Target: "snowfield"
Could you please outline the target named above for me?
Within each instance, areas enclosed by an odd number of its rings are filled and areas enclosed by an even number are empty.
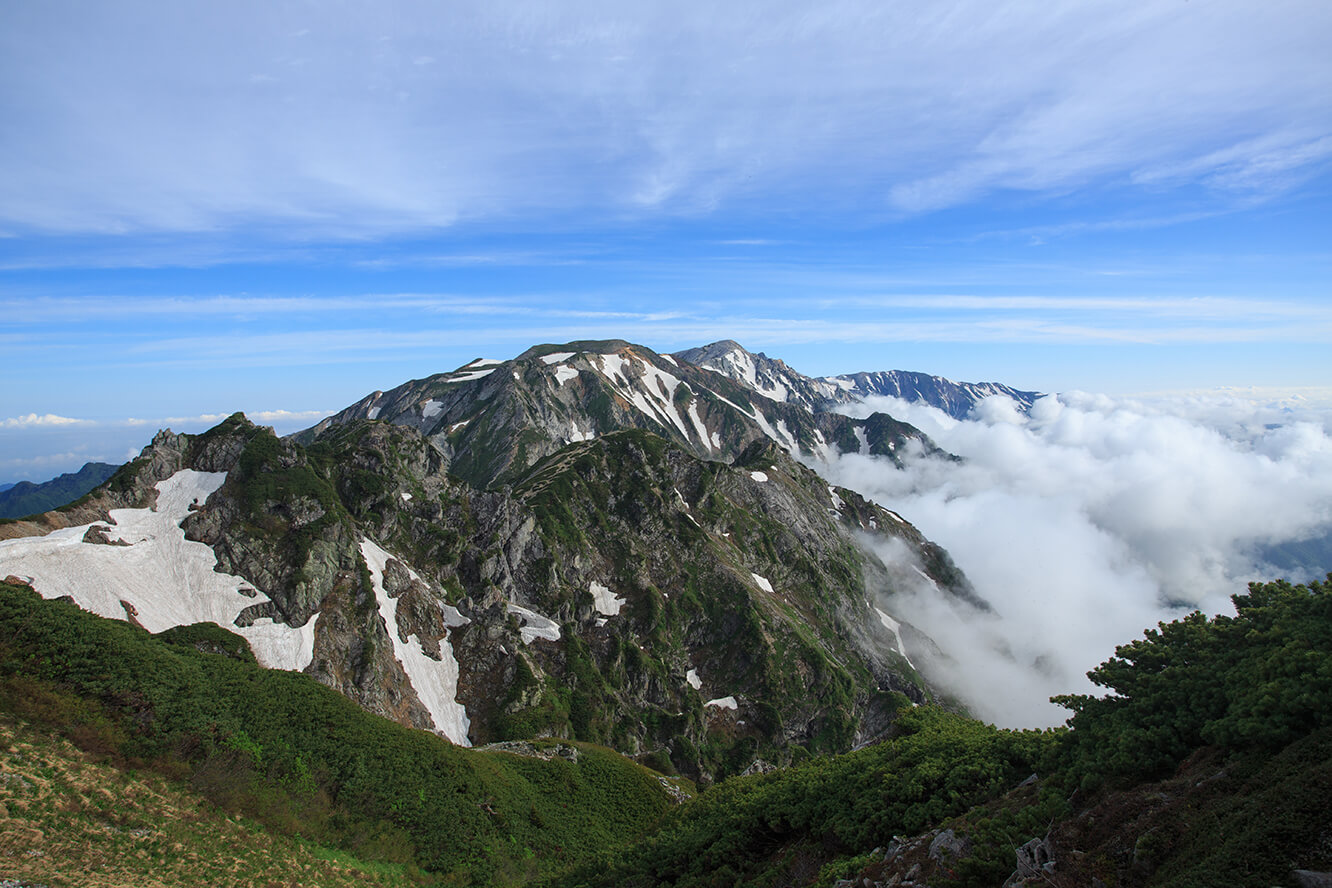
[[[538,638],[557,642],[560,638],[560,631],[559,626],[555,621],[536,612],[515,604],[509,603],[507,608],[509,613],[516,614],[521,619],[520,635],[523,642],[529,645]]]
[[[441,660],[435,660],[426,654],[417,636],[413,634],[402,640],[396,617],[397,600],[388,595],[383,585],[384,572],[391,555],[369,539],[362,539],[360,549],[369,569],[381,616],[384,620],[397,657],[422,703],[430,714],[437,730],[457,745],[469,746],[470,721],[463,706],[456,701],[459,667],[447,637],[440,639]],[[446,624],[451,627],[464,625],[470,621],[452,607],[444,606]],[[409,574],[416,580],[420,578],[408,567]]]
[[[614,595],[609,588],[595,581],[591,581],[589,590],[593,597],[595,610],[608,617],[618,615],[626,599]]]
[[[199,622],[212,622],[246,637],[259,663],[269,668],[302,670],[312,662],[316,615],[302,627],[293,627],[264,618],[245,628],[234,624],[243,609],[270,599],[246,578],[216,572],[217,557],[205,543],[186,540],[181,525],[194,505],[201,505],[225,482],[226,474],[183,470],[156,485],[159,500],[153,509],[119,509],[109,512],[114,525],[105,525],[107,538],[127,545],[110,545],[82,542],[91,524],[59,530],[45,536],[0,541],[0,576],[12,574],[30,578],[34,588],[45,598],[69,596],[82,607],[105,618],[128,619],[127,603],[137,621],[151,633]]]
[[[453,375],[449,382],[468,382],[478,380],[487,376],[493,373],[495,368],[490,366],[490,368],[461,373]]]

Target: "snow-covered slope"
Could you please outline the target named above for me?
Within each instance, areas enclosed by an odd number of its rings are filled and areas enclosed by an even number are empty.
[[[76,512],[84,526],[0,545],[0,574],[27,576],[44,596],[68,595],[99,614],[136,620],[152,631],[208,619],[245,636],[265,665],[297,668],[377,714],[469,744],[550,735],[606,744],[634,755],[662,752],[684,773],[711,780],[758,757],[787,762],[792,745],[844,750],[887,729],[891,689],[923,701],[934,693],[905,656],[920,647],[898,595],[917,568],[929,573],[939,594],[969,601],[970,587],[944,553],[892,513],[843,488],[832,488],[802,461],[841,451],[895,458],[896,451],[933,452],[920,432],[881,413],[859,420],[796,401],[802,378],[787,369],[733,352],[732,376],[621,341],[538,346],[509,361],[486,360],[370,395],[303,435],[283,440],[237,414],[200,436],[163,433]],[[37,533],[75,519],[65,513],[5,526],[7,531]],[[901,557],[888,564],[859,544],[865,535],[889,538]],[[901,620],[900,633],[874,607]]]
[[[960,419],[967,417],[977,402],[984,398],[998,395],[1011,398],[1024,410],[1029,409],[1040,393],[1017,390],[999,383],[958,383],[939,376],[899,370],[863,372],[826,377],[807,377],[793,370],[781,360],[750,352],[733,340],[723,340],[705,346],[674,353],[674,358],[720,373],[770,399],[800,405],[812,411],[821,411],[876,395],[896,397],[912,402],[926,402]]]
[[[385,569],[392,556],[372,541],[363,538],[360,548],[370,573],[380,613],[384,621],[396,655],[418,697],[429,712],[437,730],[458,745],[470,745],[468,734],[470,723],[464,707],[457,702],[459,667],[447,638],[439,640],[440,658],[429,657],[417,635],[404,633],[397,618],[397,600],[387,593],[384,586]],[[451,628],[465,625],[470,622],[455,609],[448,608]]]
[[[13,575],[26,579],[45,598],[69,596],[85,609],[106,617],[132,620],[152,632],[199,622],[214,622],[245,637],[260,664],[273,668],[300,670],[311,664],[317,615],[300,628],[262,618],[245,627],[234,622],[243,609],[270,599],[246,578],[216,572],[217,557],[207,545],[186,539],[180,523],[224,483],[227,473],[200,472],[186,469],[157,484],[157,505],[151,509],[112,509],[112,524],[92,524],[62,529],[43,536],[0,541],[0,576]]]
[[[489,487],[508,482],[541,459],[572,443],[631,428],[643,429],[684,446],[700,457],[729,461],[757,439],[770,438],[796,457],[826,458],[835,453],[867,449],[890,460],[906,438],[916,438],[928,452],[934,448],[919,431],[903,423],[887,424],[825,412],[822,407],[843,391],[835,384],[801,376],[779,361],[753,355],[729,341],[671,357],[618,339],[538,346],[503,364],[474,362],[455,371],[409,382],[386,392],[375,392],[295,437],[307,444],[333,429],[368,418],[421,431],[448,457],[451,472],[478,486]]]

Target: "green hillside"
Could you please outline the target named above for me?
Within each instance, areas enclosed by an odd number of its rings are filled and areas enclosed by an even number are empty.
[[[77,473],[67,473],[44,483],[21,482],[0,490],[0,518],[18,518],[53,510],[79,499],[110,478],[117,471],[118,466],[102,463],[86,463]]]
[[[1259,583],[1234,598],[1238,616],[1207,619],[1198,613],[1149,632],[1090,674],[1113,695],[1060,697],[1074,712],[1070,729],[1044,732],[1001,731],[927,706],[905,711],[897,718],[895,738],[869,748],[761,776],[727,780],[680,810],[651,838],[634,846],[610,868],[584,869],[559,881],[561,886],[717,886],[830,885],[839,877],[855,877],[850,884],[897,885],[916,867],[917,884],[982,887],[1001,885],[1015,870],[1018,847],[1041,839],[1056,863],[1021,884],[1135,886],[1295,886],[1294,869],[1332,869],[1332,665],[1332,583]],[[962,853],[940,852],[956,840]]]
[[[531,750],[549,757],[462,749],[437,736],[369,715],[354,703],[301,674],[263,669],[217,645],[218,638],[237,639],[214,625],[153,636],[125,622],[101,619],[62,601],[44,601],[29,589],[0,584],[0,708],[23,720],[59,730],[84,749],[134,768],[148,767],[183,781],[227,810],[254,818],[271,830],[344,848],[365,859],[409,865],[459,884],[515,884],[586,861],[641,836],[669,806],[669,796],[654,774],[611,751],[589,745],[536,741]]]
[[[226,830],[251,830],[257,846],[294,849],[286,879],[324,885],[363,871],[365,884],[518,884],[540,881],[552,886],[829,886],[846,877],[856,885],[923,884],[961,888],[1009,884],[1137,886],[1295,886],[1297,869],[1332,870],[1332,594],[1332,576],[1323,584],[1256,583],[1235,598],[1236,616],[1191,616],[1148,632],[1091,673],[1112,695],[1060,698],[1074,712],[1069,729],[1008,732],[899,696],[890,739],[849,754],[807,758],[793,767],[720,782],[691,801],[672,807],[660,777],[599,746],[550,740],[518,745],[528,755],[465,749],[374,716],[300,674],[257,669],[240,639],[216,626],[185,627],[155,636],[122,622],[104,620],[21,587],[0,586],[0,697],[10,773],[40,745],[45,766],[9,779],[3,819],[4,836],[34,829],[55,837],[104,823],[162,839],[133,846],[134,860],[153,862],[168,835],[174,854],[223,855],[234,873],[261,865],[222,848],[230,839],[190,833],[176,822],[182,804],[154,801],[173,793],[196,792],[218,808]],[[124,790],[135,777],[127,768],[167,777],[152,792]],[[1040,871],[1014,873],[1023,845],[1050,862]],[[52,839],[45,847],[84,866],[74,840]],[[58,830],[51,824],[58,792],[77,816]],[[52,730],[84,751],[56,753]],[[310,868],[333,859],[342,868],[324,878]],[[119,767],[95,772],[88,756]],[[256,874],[234,884],[267,884]]]

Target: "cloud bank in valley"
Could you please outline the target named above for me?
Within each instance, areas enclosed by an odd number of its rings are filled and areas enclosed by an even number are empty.
[[[903,472],[873,457],[848,455],[822,469],[834,479],[898,511],[950,552],[997,614],[988,617],[939,599],[931,590],[892,603],[896,617],[914,622],[949,655],[936,666],[944,680],[978,715],[1009,727],[1059,724],[1068,713],[1046,702],[1049,695],[1092,689],[1084,673],[1147,628],[1196,608],[1212,614],[1230,610],[1229,597],[1250,580],[1287,576],[1295,582],[1322,576],[1332,565],[1319,562],[1318,546],[1289,546],[1310,539],[1325,543],[1332,526],[1332,412],[1295,403],[1260,403],[1236,397],[1183,397],[1133,401],[1077,392],[1041,398],[1026,417],[1006,398],[983,401],[968,421],[956,421],[935,409],[894,399],[873,398],[856,408],[856,413],[885,412],[919,426],[942,447],[965,458],[963,466],[909,455]]]

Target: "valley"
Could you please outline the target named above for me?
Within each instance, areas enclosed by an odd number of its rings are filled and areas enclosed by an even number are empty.
[[[728,341],[667,356],[617,339],[537,346],[508,361],[484,360],[367,396],[309,429],[282,439],[238,413],[199,435],[162,432],[91,494],[49,513],[0,523],[0,565],[11,636],[0,650],[4,711],[25,744],[70,742],[97,765],[147,769],[266,829],[389,865],[386,877],[428,884],[826,884],[864,869],[889,885],[893,859],[926,867],[929,884],[998,884],[1041,819],[1075,818],[1100,795],[1165,777],[1192,753],[1218,745],[1264,769],[1267,755],[1324,729],[1308,701],[1322,699],[1322,686],[1280,705],[1293,726],[1269,734],[1188,732],[1157,761],[1129,751],[1126,768],[1102,747],[1109,704],[1069,695],[1073,730],[1003,731],[973,720],[944,678],[954,655],[920,627],[915,608],[932,601],[983,622],[995,611],[950,556],[899,513],[819,474],[843,454],[896,466],[924,461],[943,473],[963,463],[914,426],[881,412],[856,417],[836,409],[872,396],[916,397],[955,417],[996,396],[1030,412],[1036,394],[893,372],[813,379]],[[1313,607],[1311,649],[1325,651],[1324,587],[1270,593],[1281,607]],[[1061,856],[1061,872],[1119,873],[1119,885],[1152,884],[1153,867],[1086,866]],[[959,870],[933,852],[947,822],[969,837],[948,854],[975,860]],[[1300,826],[1299,862],[1326,865],[1312,833]]]

